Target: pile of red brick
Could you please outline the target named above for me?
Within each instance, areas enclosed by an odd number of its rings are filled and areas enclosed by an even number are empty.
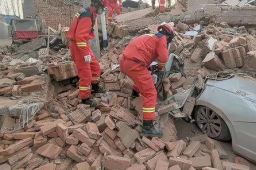
[[[181,170],[191,170],[195,169],[214,170],[214,168],[218,170],[229,168],[239,170],[244,170],[249,168],[246,166],[220,160],[220,158],[227,158],[227,155],[218,143],[204,136],[195,137],[185,141],[181,140],[175,141],[165,138],[155,138],[149,139],[145,137],[140,137],[139,133],[141,126],[139,121],[130,113],[119,105],[111,106],[105,103],[101,103],[96,109],[91,109],[87,106],[82,104],[77,105],[73,111],[69,112],[59,110],[54,113],[45,109],[41,109],[37,116],[21,130],[16,132],[2,134],[0,142],[0,170],[34,170],[66,170],[70,169],[79,170],[89,170],[106,169],[113,170],[117,169],[122,170]],[[66,98],[71,98],[78,95],[69,94]],[[67,95],[63,93],[57,97],[63,97]]]

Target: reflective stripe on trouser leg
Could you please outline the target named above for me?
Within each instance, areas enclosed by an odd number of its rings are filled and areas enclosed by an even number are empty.
[[[147,68],[141,64],[127,59],[126,60],[122,59],[120,63],[121,70],[127,75],[134,81],[134,84],[138,89],[142,97],[143,101],[143,109],[144,107],[143,115],[143,119],[146,120],[154,120],[155,118],[155,108],[157,101],[157,94],[153,80],[153,79]]]
[[[91,49],[90,48],[91,61],[90,66],[92,78],[91,83],[94,84],[98,83],[100,80],[101,69],[98,61],[94,55]]]
[[[83,58],[85,55],[89,55],[90,53],[90,51],[86,52],[85,53],[83,49],[79,47],[76,45],[78,44],[74,45],[72,50],[71,50],[74,60],[74,62],[77,68],[79,80],[79,94],[82,99],[86,99],[90,97],[91,93],[91,87],[90,89],[92,78],[92,76],[90,63],[85,62]]]
[[[146,120],[151,120],[155,119],[155,107],[147,107],[149,108],[143,107],[143,119]]]

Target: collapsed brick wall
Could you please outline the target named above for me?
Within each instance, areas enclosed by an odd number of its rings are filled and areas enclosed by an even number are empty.
[[[62,0],[55,0],[53,4],[51,1],[41,0],[35,0],[35,6],[39,17],[45,20],[47,26],[51,27],[55,29],[58,29],[58,25],[60,24],[63,26],[70,26],[70,24],[75,14],[81,7],[73,5],[71,5],[69,6],[64,4]]]

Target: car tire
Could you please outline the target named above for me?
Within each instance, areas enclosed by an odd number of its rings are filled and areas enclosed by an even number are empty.
[[[204,106],[198,106],[195,111],[194,116],[194,118],[198,127],[199,127],[201,131],[211,138],[221,141],[230,141],[231,139],[231,135],[228,127],[223,119],[213,110],[208,107]]]

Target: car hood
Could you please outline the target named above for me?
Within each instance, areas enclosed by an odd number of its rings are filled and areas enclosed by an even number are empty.
[[[206,83],[206,85],[216,87],[223,90],[228,91],[235,94],[240,95],[247,99],[251,101],[255,101],[256,103],[256,81],[254,78],[247,76],[239,76],[237,75],[229,79],[224,80],[220,80],[220,81],[208,79]]]

